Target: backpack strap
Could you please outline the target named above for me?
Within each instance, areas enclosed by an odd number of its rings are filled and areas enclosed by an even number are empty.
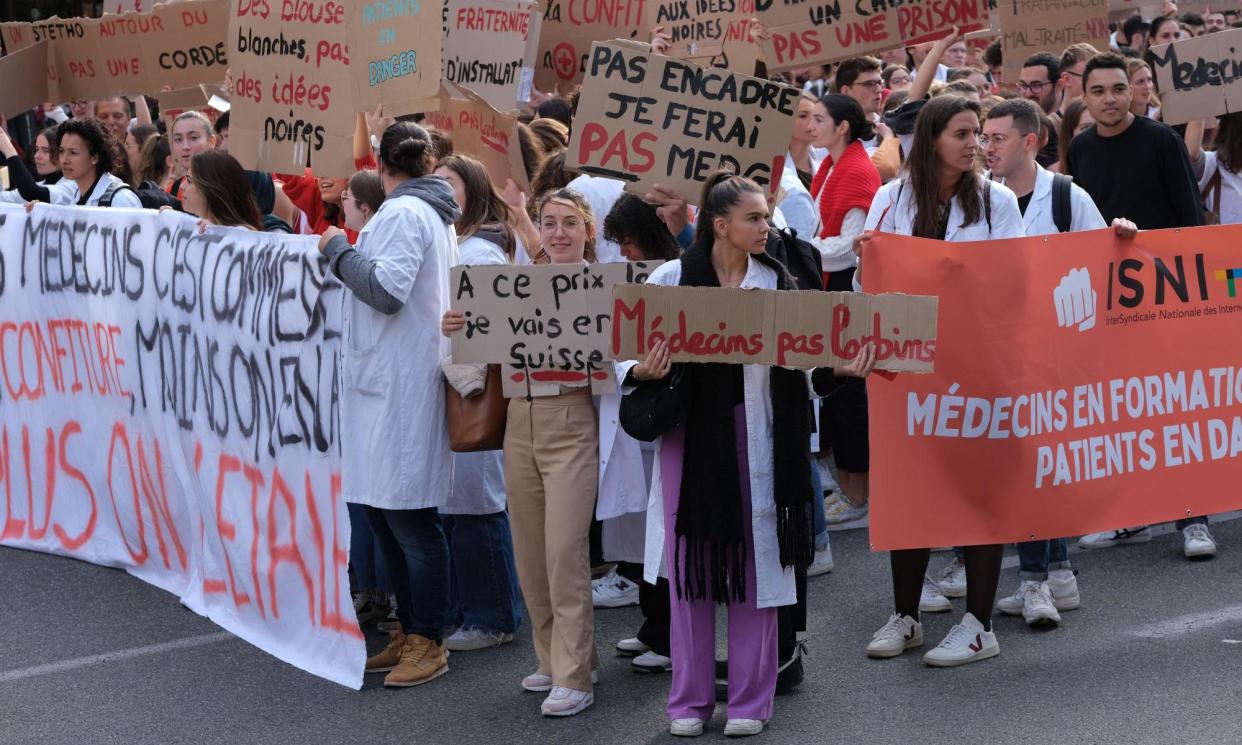
[[[118,180],[111,183],[106,189],[99,201],[97,206],[102,207],[111,207],[113,202],[114,197],[119,191],[127,189],[133,191],[128,185]]]
[[[990,199],[991,193],[991,179],[985,179],[984,184],[983,205],[985,217],[988,228],[988,234],[990,239],[992,234],[992,224],[991,203]]]
[[[1069,176],[1062,174],[1054,174],[1052,188],[1052,215],[1054,223],[1059,233],[1065,233],[1070,231],[1072,223],[1072,216],[1071,193],[1072,180]]]

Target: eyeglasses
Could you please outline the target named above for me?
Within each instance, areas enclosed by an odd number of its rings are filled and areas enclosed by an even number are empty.
[[[1039,95],[1045,87],[1050,84],[1050,81],[1038,81],[1028,83],[1024,81],[1019,81],[1018,86],[1019,91],[1028,91]]]
[[[994,135],[990,136],[986,134],[979,134],[978,139],[981,146],[986,147],[990,145],[995,145],[999,147],[1003,146],[1010,138],[1004,135]]]
[[[342,200],[346,200],[358,202],[359,200],[352,196],[352,194],[347,191],[343,191],[340,197]]]
[[[883,80],[877,79],[876,80],[862,81],[858,81],[854,84],[857,86],[862,86],[872,91],[877,91],[883,89]]]

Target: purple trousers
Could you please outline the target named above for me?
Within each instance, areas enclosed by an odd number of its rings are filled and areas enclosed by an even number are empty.
[[[728,718],[771,720],[778,669],[778,625],[776,608],[757,609],[755,598],[756,584],[750,483],[744,406],[735,408],[735,423],[745,539],[747,546],[745,570],[747,593],[745,602],[728,604],[729,697],[727,706]],[[670,645],[673,670],[667,710],[670,719],[695,718],[706,721],[711,719],[715,706],[715,604],[711,599],[693,600],[678,597],[675,582],[670,582],[671,608]],[[664,435],[660,461],[665,525],[665,556],[670,565],[676,555],[675,515],[679,501],[683,459],[684,429],[679,429]]]

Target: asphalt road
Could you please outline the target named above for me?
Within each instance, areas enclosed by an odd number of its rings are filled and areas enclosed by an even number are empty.
[[[597,613],[598,644],[605,659],[594,707],[574,719],[544,720],[538,714],[541,695],[521,693],[517,681],[535,668],[528,635],[503,648],[453,655],[450,674],[424,687],[386,691],[376,676],[358,693],[305,674],[228,635],[180,606],[175,598],[121,572],[45,555],[0,548],[0,744],[283,743],[454,743],[671,743],[664,711],[667,677],[634,675],[625,660],[611,658],[611,645],[637,628],[637,607]],[[1016,618],[997,617],[1000,657],[960,669],[934,670],[913,654],[887,661],[866,660],[862,649],[892,609],[887,557],[867,551],[864,530],[833,534],[837,570],[812,582],[807,680],[798,692],[778,698],[775,720],[758,743],[1239,743],[1242,731],[1242,521],[1228,521],[1214,529],[1222,550],[1216,559],[1192,563],[1181,556],[1181,534],[1165,533],[1150,543],[1074,555],[1084,602],[1056,631],[1033,632]],[[936,644],[963,610],[959,599],[953,614],[924,615],[928,644]],[[705,738],[720,742],[724,711],[719,708]],[[1002,579],[1001,593],[1009,593],[1017,580],[1011,556]],[[946,554],[935,554],[933,568],[947,561]]]

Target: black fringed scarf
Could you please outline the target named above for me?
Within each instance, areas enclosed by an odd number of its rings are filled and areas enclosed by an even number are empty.
[[[736,365],[698,363],[686,365],[687,407],[682,479],[675,523],[674,581],[680,598],[701,599],[709,596],[718,603],[743,602],[747,595],[745,568],[747,559],[734,415],[734,376],[742,373]],[[750,463],[752,469],[772,467],[781,566],[804,568],[813,560],[811,513],[812,488],[809,468],[810,408],[806,377],[802,371],[771,367],[769,383],[773,415],[773,463]],[[712,240],[699,240],[681,257],[681,286],[721,286],[711,261]],[[752,256],[777,272],[779,290],[795,288],[784,266],[764,253]],[[683,539],[685,568],[681,572]]]

